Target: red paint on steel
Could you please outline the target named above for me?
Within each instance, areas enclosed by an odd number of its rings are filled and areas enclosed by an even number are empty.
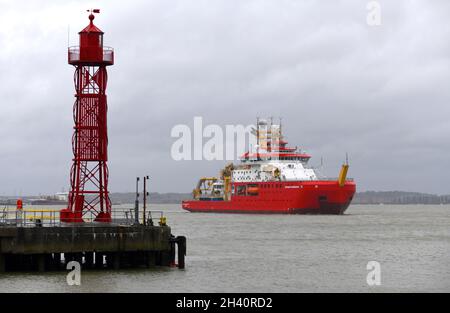
[[[22,199],[18,199],[16,203],[16,209],[18,210],[22,210],[23,208],[23,203]]]
[[[232,194],[230,201],[220,200],[187,200],[182,202],[182,208],[192,212],[240,213],[275,214],[343,214],[348,207],[353,197],[356,190],[356,184],[351,181],[347,181],[343,187],[339,186],[337,181],[319,181],[296,181],[288,182],[284,181],[237,183],[233,183],[233,187],[245,185],[250,188],[258,188],[258,193],[247,193],[243,195]]]
[[[106,95],[107,77],[106,66],[114,64],[114,54],[112,49],[103,46],[103,32],[93,24],[94,16],[91,12],[89,16],[90,24],[79,33],[79,47],[68,47],[68,63],[75,67],[74,81],[76,94],[73,110],[74,120],[74,133],[72,138],[73,162],[70,174],[70,183],[71,183],[67,208],[61,211],[61,221],[68,222],[83,222],[83,218],[91,213],[96,221],[105,222],[111,222],[111,202],[109,198],[108,184],[107,149],[108,140],[107,131],[107,99]]]

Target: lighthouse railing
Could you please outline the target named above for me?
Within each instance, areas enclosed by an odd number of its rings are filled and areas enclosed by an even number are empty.
[[[98,50],[98,47],[85,47],[82,49],[93,50],[93,54],[87,51],[86,55],[90,56],[94,56],[92,60],[91,58],[85,59],[80,57],[81,53],[80,52],[80,46],[69,46],[68,49],[68,61],[71,65],[72,63],[85,62],[102,62],[110,64],[114,64],[114,48],[105,46],[102,49],[102,55],[101,59],[96,57],[97,55],[94,50]],[[85,50],[82,51],[86,52]]]

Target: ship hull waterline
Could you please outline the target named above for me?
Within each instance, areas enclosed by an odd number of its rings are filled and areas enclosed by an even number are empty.
[[[352,201],[356,188],[356,183],[348,181],[342,187],[335,181],[299,181],[297,182],[277,182],[263,183],[259,184],[259,193],[256,195],[247,195],[243,196],[233,195],[229,201],[189,200],[182,201],[182,208],[191,212],[218,213],[263,214],[322,214],[339,215],[344,213]]]

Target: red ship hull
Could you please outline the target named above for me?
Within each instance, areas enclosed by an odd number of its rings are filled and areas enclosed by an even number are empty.
[[[341,188],[337,181],[322,181],[277,182],[270,182],[258,183],[258,190],[257,194],[251,195],[232,195],[231,200],[227,201],[223,200],[186,200],[182,202],[182,208],[191,212],[239,213],[280,214],[343,214],[348,207],[356,190],[356,184],[351,181],[347,181]],[[237,186],[240,184],[236,183],[233,185]]]

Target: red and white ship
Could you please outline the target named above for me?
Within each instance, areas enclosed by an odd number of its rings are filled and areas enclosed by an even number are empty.
[[[308,166],[310,155],[304,153],[297,148],[288,147],[287,142],[283,139],[281,124],[272,124],[272,120],[263,120],[259,119],[253,133],[257,139],[257,144],[254,151],[245,153],[241,158],[241,162],[237,165],[229,164],[221,172],[220,177],[202,177],[193,192],[193,199],[181,202],[183,209],[193,212],[242,213],[272,213],[295,214],[343,214],[350,204],[356,190],[356,185],[352,179],[347,179],[348,163],[343,164],[338,178],[319,178],[314,168]]]

